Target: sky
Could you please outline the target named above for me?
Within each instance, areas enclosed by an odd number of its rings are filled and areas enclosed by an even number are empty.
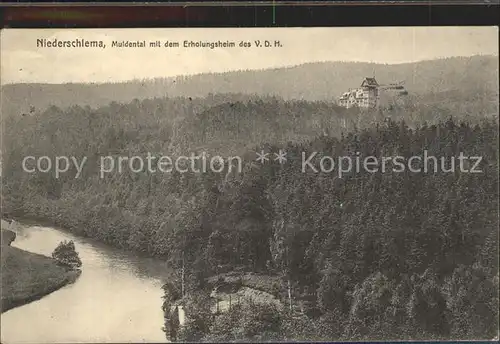
[[[396,64],[456,56],[498,55],[498,27],[355,27],[349,28],[182,28],[160,29],[3,29],[1,33],[0,80],[2,84],[30,82],[43,83],[92,82],[114,82],[138,79],[238,70],[272,68],[321,61],[355,61]],[[37,47],[37,39],[64,40],[80,39],[105,41],[106,48],[47,48]],[[145,40],[147,45],[151,41],[179,41],[181,48],[113,48],[110,43],[115,40],[120,41]],[[182,48],[183,40],[202,41],[235,41],[237,48]],[[274,48],[257,48],[253,42],[257,40],[280,41],[281,47]],[[249,48],[238,47],[240,41],[251,42],[253,46]]]

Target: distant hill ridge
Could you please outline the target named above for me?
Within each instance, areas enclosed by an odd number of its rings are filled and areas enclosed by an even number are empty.
[[[466,95],[477,94],[498,95],[498,59],[494,56],[474,56],[472,57],[457,57],[393,65],[358,62],[318,62],[289,67],[259,70],[235,71],[220,73],[213,73],[113,83],[95,84],[72,83],[64,84],[10,84],[2,86],[2,111],[4,115],[27,113],[32,105],[38,110],[42,110],[51,105],[62,107],[76,105],[98,107],[113,102],[129,102],[134,99],[142,99],[167,96],[204,97],[209,94],[226,93],[237,93],[259,95],[274,95],[287,99],[322,100],[333,101],[348,88],[358,87],[363,78],[367,76],[375,76],[379,83],[387,83],[405,81],[405,86],[410,93],[418,95],[454,91]]]

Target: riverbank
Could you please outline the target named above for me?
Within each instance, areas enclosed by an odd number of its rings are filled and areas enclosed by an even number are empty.
[[[64,267],[58,265],[54,259],[6,245],[2,245],[1,254],[1,288],[2,292],[1,299],[1,313],[5,312],[11,309],[31,302],[39,299],[61,288],[66,285],[74,282],[80,274],[80,270],[69,270]]]
[[[2,314],[2,343],[36,343],[42,339],[46,342],[59,343],[67,342],[69,337],[74,342],[102,342],[104,337],[117,342],[144,342],[159,343],[167,341],[162,328],[164,320],[161,308],[162,286],[171,274],[163,261],[139,258],[132,252],[117,249],[87,238],[80,237],[60,228],[54,228],[43,225],[26,226],[24,221],[16,227],[17,237],[12,245],[20,249],[49,257],[60,242],[73,241],[82,263],[82,272],[74,284],[70,284],[39,300],[10,310]],[[97,317],[88,317],[89,311],[100,315]]]

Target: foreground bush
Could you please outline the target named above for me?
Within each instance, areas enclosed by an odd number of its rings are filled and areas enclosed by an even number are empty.
[[[73,241],[62,241],[56,248],[53,252],[52,255],[53,258],[56,259],[59,264],[73,268],[77,268],[81,267],[82,263],[77,252],[76,253],[75,246]]]

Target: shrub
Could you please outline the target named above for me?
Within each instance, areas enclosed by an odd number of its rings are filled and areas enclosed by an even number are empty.
[[[73,241],[62,241],[56,248],[53,252],[52,255],[53,258],[56,259],[59,264],[73,268],[77,268],[81,267],[82,263],[77,252],[76,253],[75,246]]]
[[[279,339],[280,330],[282,319],[278,310],[273,304],[257,304],[249,303],[243,306],[241,305],[236,305],[216,318],[212,325],[208,334],[204,337],[204,341],[210,342],[245,341],[258,342],[275,340]]]

